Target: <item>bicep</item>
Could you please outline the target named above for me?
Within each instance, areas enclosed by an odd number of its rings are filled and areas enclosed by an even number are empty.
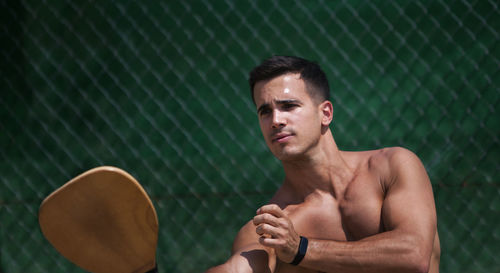
[[[423,165],[415,154],[405,149],[398,149],[389,157],[390,176],[388,180],[386,195],[383,203],[382,214],[384,225],[386,230],[398,230],[414,236],[418,242],[425,246],[430,251],[436,230],[436,216],[434,200],[431,183]]]

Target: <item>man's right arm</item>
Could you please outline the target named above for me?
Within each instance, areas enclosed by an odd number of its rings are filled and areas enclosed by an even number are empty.
[[[276,264],[276,257],[273,249],[262,246],[259,242],[259,237],[255,231],[255,226],[252,221],[251,221],[241,228],[234,241],[232,249],[232,255],[224,264],[211,268],[207,271],[205,273],[251,273],[270,273],[274,272]]]

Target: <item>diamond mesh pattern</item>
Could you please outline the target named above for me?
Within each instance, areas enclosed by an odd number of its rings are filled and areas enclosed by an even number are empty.
[[[272,157],[261,138],[246,80],[248,71],[262,59],[273,54],[297,55],[320,62],[329,77],[335,111],[333,132],[341,149],[360,150],[389,146],[405,146],[418,154],[429,172],[435,192],[443,252],[441,272],[500,272],[500,220],[499,132],[500,124],[499,43],[500,13],[497,1],[166,1],[0,1],[2,25],[0,120],[0,272],[83,272],[59,255],[41,235],[37,221],[38,206],[44,197],[73,176],[98,165],[114,165],[128,171],[142,183],[153,199],[160,221],[158,260],[161,272],[198,272],[227,259],[235,232],[253,216],[254,210],[268,200],[283,178],[279,162]]]

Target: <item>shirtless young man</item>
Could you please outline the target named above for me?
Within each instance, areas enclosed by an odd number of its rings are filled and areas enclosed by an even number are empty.
[[[256,216],[241,229],[235,238],[231,257],[223,264],[210,269],[206,273],[227,272],[388,272],[439,272],[440,246],[437,231],[435,204],[431,185],[424,167],[416,155],[403,148],[386,148],[372,151],[354,152],[339,151],[329,126],[332,121],[333,107],[329,100],[329,89],[326,76],[316,64],[297,57],[276,56],[266,60],[252,71],[249,80],[263,136],[270,150],[282,163],[285,173],[284,181],[269,203],[256,211]]]

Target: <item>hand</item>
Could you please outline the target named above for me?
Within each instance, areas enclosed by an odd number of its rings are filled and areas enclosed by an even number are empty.
[[[292,262],[298,251],[300,241],[300,237],[296,232],[291,221],[284,213],[279,206],[272,204],[261,207],[257,210],[257,214],[253,219],[253,223],[256,227],[256,233],[260,235],[259,242],[261,245],[275,249],[277,257],[282,261],[288,263]]]

